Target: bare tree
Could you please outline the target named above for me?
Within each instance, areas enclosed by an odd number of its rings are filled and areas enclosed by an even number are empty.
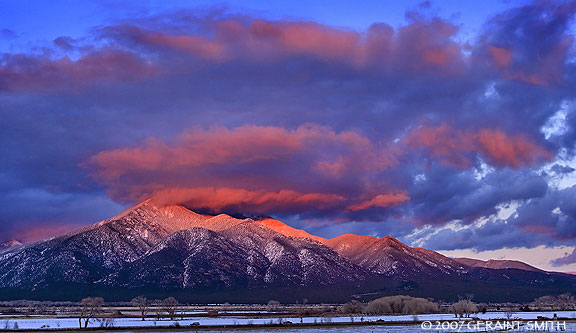
[[[171,320],[174,320],[176,309],[179,303],[174,297],[169,297],[161,301],[161,303],[162,309],[167,313]]]
[[[574,308],[575,301],[574,296],[573,296],[569,293],[565,293],[558,296],[557,297],[557,301],[559,306],[561,310],[570,310]]]
[[[556,307],[557,300],[556,297],[552,296],[541,296],[535,300],[535,304],[539,309],[554,308]]]
[[[229,311],[231,306],[232,305],[228,302],[224,302],[226,303],[223,303],[221,307],[222,307],[222,311],[225,313]]]
[[[478,308],[474,302],[472,302],[473,295],[468,295],[464,298],[460,297],[459,301],[453,304],[451,308],[456,317],[460,316],[460,318],[467,317],[469,318],[472,313],[476,313],[478,312]]]
[[[574,297],[569,293],[565,293],[557,296],[544,296],[540,297],[535,300],[535,305],[540,309],[568,310],[574,309],[576,302]]]
[[[144,321],[147,313],[148,312],[149,302],[147,298],[143,296],[138,296],[131,300],[131,304],[135,307],[139,307],[138,308],[141,314],[141,318],[143,322]]]
[[[31,305],[33,313],[42,314],[46,314],[48,308],[46,303],[44,302],[38,302]]]
[[[270,300],[267,304],[267,311],[271,312],[272,311],[276,311],[278,310],[280,306],[280,302],[275,300]]]
[[[87,329],[89,322],[102,312],[102,307],[104,302],[103,298],[99,297],[88,297],[81,300],[81,310],[79,318],[79,325],[82,329],[82,320],[84,320],[84,324],[83,327]]]
[[[164,317],[161,306],[162,304],[162,300],[158,299],[155,300],[150,303],[153,305],[153,309],[155,310],[155,321],[160,320]]]
[[[511,307],[507,307],[504,312],[505,316],[507,320],[511,320],[514,316],[515,313],[513,308]]]
[[[377,315],[386,314],[408,314],[431,313],[439,312],[437,304],[426,299],[402,295],[398,295],[396,296],[390,296],[379,298],[368,303],[363,310],[364,313]]]
[[[362,313],[364,310],[364,304],[356,300],[352,300],[352,301],[345,304],[340,307],[340,312],[346,314],[355,314]]]

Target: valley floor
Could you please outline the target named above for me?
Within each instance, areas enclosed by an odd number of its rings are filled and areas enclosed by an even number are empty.
[[[437,323],[454,323],[458,320],[451,314],[424,314],[416,316],[408,315],[360,316],[302,317],[283,317],[280,312],[277,317],[261,317],[253,313],[239,312],[229,314],[225,317],[188,317],[178,320],[156,320],[148,317],[144,322],[138,318],[111,318],[106,321],[92,320],[89,325],[89,329],[104,331],[110,330],[128,332],[132,330],[142,332],[158,332],[206,330],[216,332],[228,331],[241,328],[250,331],[269,331],[273,329],[281,329],[282,333],[303,332],[321,332],[328,331],[337,333],[352,332],[422,332],[426,331],[463,332],[484,331],[476,329],[470,329],[465,323],[471,319],[460,320],[461,325],[457,328],[448,326],[440,327]],[[9,316],[1,315],[0,320],[0,330],[21,331],[63,331],[78,330],[79,324],[78,318],[69,317],[65,318],[50,316]],[[490,320],[494,322],[516,321],[521,323],[516,331],[528,331],[530,321],[547,318],[552,322],[555,314],[559,318],[559,322],[566,322],[566,331],[576,331],[576,311],[557,311],[555,312],[520,312],[512,313],[494,312],[480,313],[474,316],[483,321]],[[431,328],[423,329],[422,324],[430,322]]]

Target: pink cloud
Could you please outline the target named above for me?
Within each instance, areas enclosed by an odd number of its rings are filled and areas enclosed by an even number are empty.
[[[46,55],[42,56],[32,56],[20,54],[14,55],[3,55],[4,64],[0,66],[0,88],[11,90],[52,90],[61,88],[74,89],[89,83],[111,81],[127,81],[157,75],[157,68],[133,53],[109,49],[90,52],[75,60],[65,57],[53,59]]]
[[[340,195],[325,193],[301,193],[291,190],[270,191],[262,190],[249,190],[237,188],[218,188],[209,187],[205,188],[171,188],[155,191],[152,196],[152,199],[159,204],[181,204],[183,203],[196,209],[207,209],[218,212],[229,211],[263,213],[313,209],[324,209],[335,208],[346,199]]]
[[[464,169],[470,167],[474,162],[475,154],[479,154],[492,166],[518,168],[532,166],[551,159],[553,155],[543,147],[523,135],[508,135],[502,131],[493,129],[467,130],[463,131],[454,129],[446,124],[438,126],[425,126],[414,129],[404,138],[404,142],[407,146],[415,148],[421,147],[426,149],[432,156],[440,160],[443,164]]]
[[[130,25],[109,26],[100,30],[102,36],[111,38],[123,44],[128,44],[132,47],[143,47],[152,52],[157,53],[177,51],[215,61],[231,62],[236,61],[259,62],[293,59],[305,56],[358,69],[377,67],[387,72],[395,72],[399,70],[407,70],[413,73],[432,70],[438,73],[442,72],[447,75],[461,74],[465,61],[459,44],[453,40],[459,28],[448,21],[437,18],[429,20],[419,18],[397,30],[383,23],[374,24],[364,33],[348,29],[333,27],[309,21],[267,20],[245,17],[199,20],[192,23],[198,25],[198,29],[188,33],[167,33]]]
[[[405,193],[390,193],[386,194],[381,194],[377,195],[371,199],[357,204],[350,205],[347,210],[354,211],[363,210],[374,207],[394,207],[406,202],[410,200],[409,196]]]
[[[273,211],[334,209],[345,211],[349,203],[357,201],[352,194],[338,189],[348,182],[358,191],[366,192],[367,197],[373,191],[382,189],[363,179],[377,173],[383,172],[398,163],[399,150],[386,145],[377,145],[367,138],[353,131],[336,132],[328,127],[309,124],[291,130],[279,127],[247,125],[235,128],[215,127],[208,129],[196,128],[183,133],[174,144],[167,144],[151,138],[138,147],[103,151],[93,156],[86,165],[94,169],[98,178],[109,186],[109,192],[115,199],[137,201],[150,197],[167,204],[184,203],[198,209],[209,209],[217,212],[228,209],[246,210],[264,213]],[[406,201],[406,196],[388,198],[381,194],[365,207],[388,207]],[[354,210],[365,209],[357,206]]]
[[[378,147],[365,137],[350,131],[337,133],[327,127],[309,124],[293,130],[288,130],[280,127],[247,125],[231,129],[223,127],[214,127],[208,130],[198,128],[181,134],[175,145],[169,145],[152,138],[139,147],[113,150],[101,152],[91,158],[91,164],[97,166],[100,178],[111,180],[117,179],[134,171],[165,171],[214,165],[261,163],[268,161],[284,161],[288,162],[296,156],[303,155],[312,162],[310,167],[323,173],[340,174],[356,169],[367,170],[384,170],[397,163],[394,150],[386,147]],[[334,152],[324,157],[321,149],[326,149],[325,153]],[[335,154],[336,161],[331,160]]]

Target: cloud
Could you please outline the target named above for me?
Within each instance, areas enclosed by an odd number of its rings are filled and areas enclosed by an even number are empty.
[[[471,167],[476,162],[475,155],[479,155],[493,166],[518,168],[530,166],[550,160],[554,156],[544,148],[527,138],[520,135],[511,136],[499,130],[485,128],[475,131],[454,129],[445,124],[438,126],[427,126],[413,129],[404,141],[408,146],[416,147],[423,147],[432,155],[446,165],[464,169]]]
[[[244,126],[232,129],[217,126],[208,130],[199,128],[184,132],[175,143],[170,145],[155,139],[149,139],[140,147],[104,151],[94,155],[86,165],[94,169],[98,177],[108,185],[110,194],[118,200],[143,200],[150,196],[163,203],[183,203],[195,209],[208,209],[215,212],[229,210],[271,214],[275,213],[317,211],[335,215],[343,212],[346,204],[351,212],[375,207],[383,208],[396,206],[409,200],[405,193],[389,193],[371,194],[386,188],[385,182],[381,180],[375,188],[366,181],[358,181],[386,171],[397,164],[398,150],[387,145],[379,146],[354,131],[336,132],[324,126],[309,124],[291,130],[278,127]],[[357,194],[361,197],[374,195],[371,200],[355,203]]]
[[[476,50],[479,62],[483,58],[492,63],[494,68],[506,79],[517,80],[536,85],[554,85],[561,84],[564,80],[564,70],[569,51],[573,41],[571,36],[565,34],[576,11],[576,3],[572,1],[553,1],[547,2],[537,1],[524,6],[508,10],[493,17],[485,26],[485,32],[480,38],[482,43]]]
[[[443,225],[455,220],[459,220],[465,224],[469,224],[479,218],[497,213],[497,205],[518,201],[522,202],[545,197],[548,191],[547,181],[540,175],[533,171],[528,170],[516,171],[512,169],[503,169],[490,172],[480,179],[474,169],[461,171],[435,164],[427,173],[426,179],[411,186],[408,192],[411,199],[411,206],[403,213],[413,218],[418,225]]]
[[[402,193],[398,194],[381,194],[377,195],[371,199],[360,203],[349,206],[348,209],[352,211],[363,210],[374,207],[393,207],[403,203],[410,199],[406,194]]]
[[[546,184],[551,180],[540,168],[572,157],[576,140],[576,113],[566,110],[566,130],[548,139],[541,130],[575,96],[576,68],[573,64],[571,27],[575,2],[539,1],[496,14],[477,34],[465,40],[458,22],[426,13],[426,6],[407,14],[406,23],[395,27],[378,21],[363,32],[299,19],[278,19],[224,11],[183,10],[104,23],[83,36],[57,38],[46,45],[35,45],[32,51],[0,55],[0,100],[2,104],[0,186],[2,238],[19,233],[18,225],[39,226],[44,219],[54,225],[84,224],[116,214],[117,210],[149,196],[207,210],[234,210],[271,214],[330,235],[346,232],[407,235],[415,228],[429,227],[433,232],[455,221],[466,227],[497,213],[499,205],[516,203],[518,212],[471,231],[441,231],[428,245],[486,248],[524,243],[537,244],[572,243],[576,237],[573,228],[574,208],[569,199],[570,192]],[[486,241],[486,232],[495,232],[500,225],[508,232]],[[571,172],[566,168],[553,168],[552,172]]]
[[[506,248],[531,247],[539,243],[543,240],[535,235],[519,230],[502,220],[493,219],[480,226],[472,226],[467,228],[456,230],[448,228],[440,231],[434,234],[421,245],[425,248],[436,250],[448,250],[467,249],[472,248],[481,251],[492,250]]]
[[[134,53],[111,49],[103,49],[87,53],[75,61],[67,57],[51,58],[47,55],[38,56],[23,54],[4,54],[0,56],[0,91],[43,91],[64,88],[74,90],[83,85],[109,81],[120,81],[133,80],[155,74],[155,69]],[[64,45],[63,39],[57,39],[59,48]]]
[[[552,260],[551,263],[552,266],[557,267],[571,264],[576,263],[576,250],[575,250],[571,253],[566,253],[565,256],[558,258]]]
[[[262,190],[250,190],[231,188],[170,188],[155,191],[152,195],[152,199],[159,204],[183,204],[197,210],[216,212],[252,213],[265,214],[272,212],[279,213],[312,210],[321,210],[337,208],[340,203],[347,199],[339,195],[322,193],[300,193],[290,190],[282,190],[275,192],[269,192]]]

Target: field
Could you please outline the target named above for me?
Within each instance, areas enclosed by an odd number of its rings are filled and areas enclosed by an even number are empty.
[[[167,332],[172,331],[211,331],[218,332],[239,329],[254,331],[280,330],[284,332],[321,332],[330,328],[330,332],[372,332],[376,331],[397,332],[419,332],[426,331],[420,327],[425,322],[459,322],[461,327],[456,330],[447,329],[442,331],[478,331],[466,329],[466,323],[476,320],[519,322],[520,330],[526,330],[528,322],[538,319],[543,322],[555,320],[566,323],[568,330],[576,329],[576,311],[549,311],[529,312],[493,311],[475,314],[470,318],[456,319],[453,313],[444,313],[409,315],[388,315],[372,316],[356,314],[346,315],[332,311],[335,307],[331,305],[296,305],[278,306],[273,309],[260,305],[245,306],[225,305],[201,306],[182,306],[174,311],[173,317],[162,308],[149,307],[143,321],[139,308],[126,306],[105,306],[97,314],[89,315],[76,305],[64,303],[49,307],[28,306],[6,307],[0,308],[0,330],[13,331],[45,331],[78,330],[86,325],[82,330]]]

